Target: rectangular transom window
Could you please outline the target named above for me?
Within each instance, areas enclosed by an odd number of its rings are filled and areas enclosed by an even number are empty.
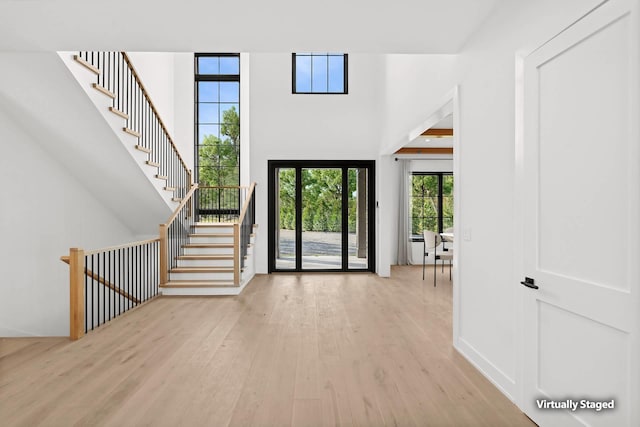
[[[348,55],[340,53],[292,53],[292,92],[295,94],[348,94]]]

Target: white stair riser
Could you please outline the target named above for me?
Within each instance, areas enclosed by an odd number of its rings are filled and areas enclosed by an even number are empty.
[[[170,275],[170,280],[233,280],[234,276],[233,272],[215,273],[175,273],[171,272]]]
[[[218,287],[210,288],[195,287],[193,288],[162,288],[161,293],[166,296],[198,296],[221,295],[238,295],[243,289],[245,284],[241,286]]]
[[[187,255],[233,255],[233,247],[213,248],[204,248],[192,247],[190,248],[184,248],[184,254]]]
[[[195,234],[233,234],[233,226],[225,226],[223,227],[193,227],[191,232]]]
[[[190,243],[200,244],[201,243],[212,243],[233,244],[234,240],[232,235],[228,236],[220,237],[210,237],[196,236],[194,235],[189,238]]]
[[[233,267],[233,259],[224,259],[222,260],[178,260],[178,266],[181,267]]]

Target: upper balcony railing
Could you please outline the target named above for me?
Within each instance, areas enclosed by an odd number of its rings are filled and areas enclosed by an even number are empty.
[[[113,100],[113,104],[110,110],[127,120],[125,131],[138,137],[138,145],[149,151],[149,161],[159,165],[158,177],[167,180],[167,187],[174,189],[174,198],[183,199],[189,190],[192,181],[191,172],[177,150],[176,146],[140,78],[126,53],[122,52],[79,52],[79,58],[93,67],[97,70],[97,84],[108,91]]]

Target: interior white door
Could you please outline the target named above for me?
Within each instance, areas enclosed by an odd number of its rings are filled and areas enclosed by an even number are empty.
[[[609,0],[530,54],[524,61],[524,105],[523,140],[524,190],[523,237],[524,275],[536,282],[522,287],[524,306],[523,321],[523,410],[540,426],[640,426],[639,353],[640,206],[639,59],[639,0]],[[599,403],[614,400],[614,409],[581,408]],[[576,403],[577,409],[554,409]]]

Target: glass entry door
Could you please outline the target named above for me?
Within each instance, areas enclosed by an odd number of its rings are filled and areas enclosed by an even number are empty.
[[[374,194],[374,161],[269,161],[269,272],[284,271],[374,271],[374,243],[373,198],[368,195]]]

